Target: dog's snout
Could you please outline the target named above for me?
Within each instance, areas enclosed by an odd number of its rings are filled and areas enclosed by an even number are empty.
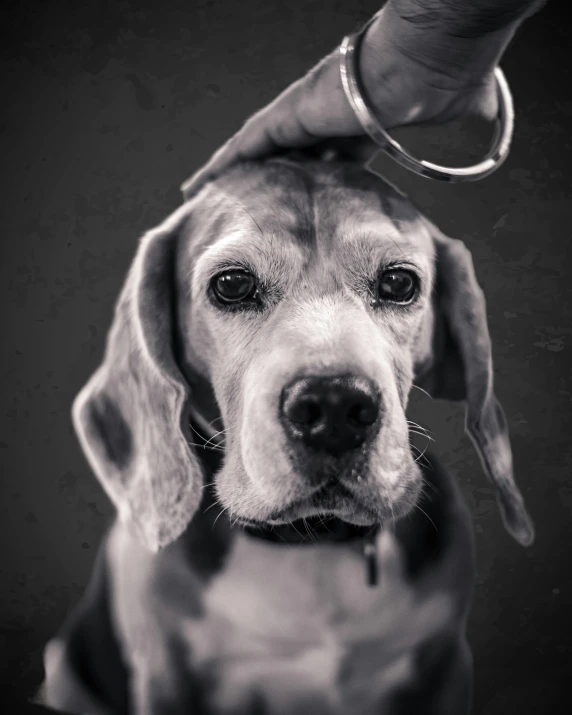
[[[378,430],[381,405],[379,392],[374,384],[366,378],[353,376],[337,376],[335,377],[307,377],[296,380],[284,389],[282,397],[282,414],[286,429],[292,439],[302,441],[307,447],[336,455],[361,446],[369,435]]]

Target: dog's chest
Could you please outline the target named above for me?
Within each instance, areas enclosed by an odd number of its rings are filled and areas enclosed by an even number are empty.
[[[294,548],[279,546],[241,536],[237,539],[224,572],[212,583],[204,597],[205,614],[201,620],[187,621],[185,628],[193,668],[210,684],[208,697],[212,710],[218,714],[263,712],[268,715],[290,714],[308,711],[314,713],[366,715],[377,712],[395,690],[415,677],[414,655],[416,646],[446,625],[451,615],[450,597],[445,593],[434,592],[424,596],[409,585],[403,574],[398,546],[387,532],[377,542],[381,576],[379,586],[370,587],[365,584],[365,566],[359,550],[327,544]]]

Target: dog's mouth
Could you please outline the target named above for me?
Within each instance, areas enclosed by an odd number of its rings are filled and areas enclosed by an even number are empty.
[[[317,515],[295,519],[291,521],[278,524],[270,524],[266,522],[256,522],[250,521],[241,527],[252,536],[272,541],[290,544],[313,544],[317,542],[346,542],[356,540],[362,540],[371,534],[375,533],[378,528],[378,524],[355,524],[333,515]]]
[[[327,482],[309,496],[291,503],[285,508],[273,512],[266,520],[268,524],[278,526],[291,523],[295,521],[313,519],[336,518],[345,523],[362,526],[370,526],[380,521],[373,509],[362,503],[348,488],[337,482]]]
[[[271,513],[263,521],[239,519],[237,523],[251,533],[258,536],[263,532],[271,533],[277,538],[291,542],[326,540],[341,541],[365,535],[372,529],[381,525],[382,520],[377,512],[369,506],[364,504],[348,489],[341,484],[328,482],[306,497],[292,502],[287,506]]]
[[[370,484],[369,489],[367,476],[361,484],[349,485],[338,480],[331,478],[312,492],[291,502],[287,506],[276,509],[260,520],[249,518],[239,518],[235,523],[255,535],[268,534],[275,540],[283,540],[289,543],[306,541],[311,542],[328,540],[341,541],[365,536],[373,530],[390,526],[413,509],[418,500],[421,489],[421,482],[411,481],[401,492],[397,499],[387,503]]]

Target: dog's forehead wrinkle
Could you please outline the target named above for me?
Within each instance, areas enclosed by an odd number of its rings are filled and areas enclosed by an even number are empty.
[[[377,212],[397,220],[409,218],[416,212],[404,197],[400,196],[392,186],[373,174],[350,164],[314,162],[297,163],[287,159],[280,158],[260,163],[244,163],[228,172],[217,182],[220,191],[233,197],[258,220],[262,212],[276,212],[278,205],[291,207],[299,220],[302,216],[306,221],[313,218],[313,203],[320,204],[321,214],[326,212],[339,216],[350,213],[353,206],[358,212],[367,206]]]
[[[240,213],[261,237],[273,233],[280,233],[286,242],[295,244],[315,257],[339,252],[340,245],[351,240],[358,232],[359,227],[376,227],[375,234],[385,234],[399,244],[403,236],[417,233],[418,212],[409,200],[380,178],[351,164],[314,162],[297,163],[286,157],[259,163],[246,163],[230,171],[215,183],[215,187],[208,197],[209,201],[224,205],[228,223],[239,219]]]
[[[313,189],[313,180],[311,175],[304,171],[296,170],[292,167],[280,167],[271,162],[260,164],[247,163],[236,167],[218,180],[219,191],[237,202],[255,217],[258,222],[264,217],[270,219],[281,211],[283,221],[290,216],[299,222],[300,218],[308,218],[311,206],[309,202]]]
[[[397,214],[403,211],[408,215],[416,210],[401,192],[380,177],[350,162],[293,161],[282,156],[261,162],[244,162],[233,167],[215,182],[216,188],[246,202],[251,201],[253,197],[268,196],[277,196],[280,192],[289,194],[293,200],[316,191],[328,190],[346,196],[361,196],[363,199],[381,206],[382,211],[387,211],[400,218]]]

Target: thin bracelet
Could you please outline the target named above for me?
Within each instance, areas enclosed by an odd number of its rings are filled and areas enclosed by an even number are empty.
[[[380,148],[402,166],[424,177],[449,182],[463,182],[474,181],[485,178],[498,169],[508,156],[514,128],[514,111],[511,93],[504,74],[498,66],[494,71],[498,101],[498,111],[496,119],[496,132],[492,148],[481,162],[471,166],[459,168],[445,167],[423,160],[416,159],[404,150],[398,142],[391,138],[375,117],[365,100],[360,84],[358,62],[358,56],[363,36],[377,15],[375,15],[361,30],[345,37],[340,47],[340,73],[343,88],[349,103],[363,129]]]

